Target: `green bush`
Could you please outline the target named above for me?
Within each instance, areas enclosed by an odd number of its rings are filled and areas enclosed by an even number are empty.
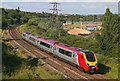
[[[42,65],[42,63],[41,59],[38,59],[38,61],[37,65],[40,66]]]
[[[28,55],[26,55],[27,57],[27,59],[31,59],[32,57]]]
[[[20,52],[23,54],[26,52],[23,50]]]
[[[36,74],[36,69],[34,67],[32,70],[33,75],[34,74]]]
[[[58,73],[57,77],[58,75],[58,79],[65,79],[65,77],[60,73]]]
[[[28,72],[27,74],[28,78],[28,79],[32,79],[32,74]]]
[[[2,53],[3,53],[2,57],[4,61],[2,64],[2,74],[6,76],[10,76],[8,77],[13,76],[14,76],[17,71],[24,67],[25,67],[25,63],[26,63],[25,59],[22,58],[18,56],[18,54],[15,49],[14,51],[13,48],[4,42],[2,42]]]

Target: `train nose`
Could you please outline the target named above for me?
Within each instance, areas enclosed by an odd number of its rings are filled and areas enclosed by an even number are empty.
[[[95,67],[90,67],[90,72],[93,73],[95,72]]]
[[[89,63],[89,66],[95,66],[95,64],[93,63]]]

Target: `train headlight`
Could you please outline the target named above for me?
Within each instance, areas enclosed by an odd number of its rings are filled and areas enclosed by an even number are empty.
[[[94,65],[98,66],[98,62],[97,64]]]
[[[86,66],[89,67],[89,64],[87,62]]]

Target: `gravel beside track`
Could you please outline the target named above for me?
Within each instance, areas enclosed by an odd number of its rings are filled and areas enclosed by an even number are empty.
[[[42,63],[46,65],[51,66],[53,69],[54,67],[54,70],[61,72],[66,78],[72,81],[102,81],[100,80],[105,81],[114,81],[109,78],[100,74],[93,74],[93,75],[85,73],[79,70],[73,65],[67,63],[69,62],[65,62],[58,59],[60,57],[53,56],[53,55],[49,53],[44,50],[40,49],[36,46],[33,45],[22,39],[20,34],[18,33],[16,29],[17,27],[18,26],[10,28],[8,33],[9,33],[10,38],[14,40],[11,41],[13,41],[17,44],[16,45],[24,49],[27,53],[34,58],[40,58],[42,59]]]

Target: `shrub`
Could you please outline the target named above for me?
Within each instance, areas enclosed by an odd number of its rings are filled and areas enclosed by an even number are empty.
[[[42,63],[41,59],[38,59],[38,61],[37,65],[39,66],[40,65],[41,67]]]
[[[58,79],[65,79],[65,78],[60,72],[58,75]]]
[[[27,73],[28,79],[32,79],[32,77],[31,73]]]
[[[33,58],[31,56],[27,55],[27,59]]]
[[[26,52],[23,50],[20,52],[23,54]]]
[[[36,69],[34,67],[32,70],[33,75],[34,74],[36,73]]]

